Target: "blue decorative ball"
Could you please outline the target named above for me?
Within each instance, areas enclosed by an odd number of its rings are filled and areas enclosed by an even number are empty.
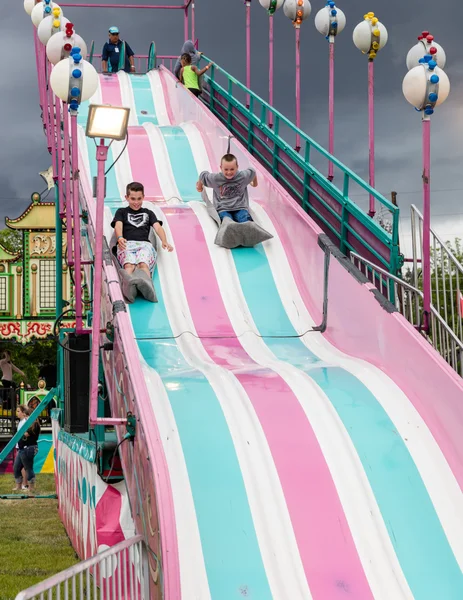
[[[82,71],[79,69],[74,69],[72,72],[72,76],[76,79],[80,78],[82,74]]]
[[[429,97],[429,101],[433,103],[437,101],[438,97],[438,94],[436,93],[430,93],[428,99]]]
[[[70,94],[71,96],[76,98],[80,96],[80,89],[78,87],[74,87],[70,90]]]
[[[337,14],[337,10],[333,9],[332,11],[331,9],[331,14],[332,16],[336,16]]]
[[[82,55],[77,53],[76,52],[73,56],[74,61],[75,63],[79,63],[82,59]]]
[[[424,111],[426,115],[432,115],[434,112],[434,110],[430,107],[426,107]]]
[[[428,65],[430,69],[434,69],[437,65],[437,62],[433,60],[430,60],[428,63]]]
[[[439,81],[439,76],[435,74],[433,74],[430,78],[430,82],[433,84],[437,84]]]

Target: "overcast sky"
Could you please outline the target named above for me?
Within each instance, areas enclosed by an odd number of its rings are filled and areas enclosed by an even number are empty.
[[[352,30],[368,11],[374,11],[389,31],[389,42],[376,59],[376,187],[386,196],[396,189],[401,210],[401,232],[406,236],[409,225],[409,208],[412,203],[422,207],[421,178],[421,118],[402,96],[402,81],[406,72],[405,59],[407,52],[423,29],[430,30],[447,53],[446,70],[452,85],[450,97],[432,118],[432,202],[433,226],[445,239],[463,235],[463,152],[462,148],[463,118],[463,64],[458,61],[463,6],[453,0],[422,0],[419,4],[412,0],[346,0],[338,5],[346,12],[347,26],[336,40],[336,62],[335,155],[364,178],[368,177],[367,60],[352,44]],[[28,204],[31,193],[44,187],[37,173],[50,165],[40,118],[31,21],[23,9],[23,0],[2,0],[0,4],[0,41],[3,63],[0,94],[1,135],[0,154],[0,224],[5,216],[17,217]],[[64,8],[64,14],[76,25],[76,31],[88,41],[95,40],[98,52],[105,41],[109,25],[117,25],[136,53],[147,54],[150,42],[156,40],[158,54],[178,54],[183,41],[182,11]],[[200,48],[218,64],[244,82],[245,78],[245,8],[242,0],[196,0],[196,34],[200,41]],[[327,146],[328,44],[314,27],[313,16],[324,4],[324,0],[312,0],[312,16],[303,23],[301,35],[302,103],[302,129],[322,145]],[[295,119],[294,92],[294,28],[281,9],[275,16],[275,106],[291,119]],[[268,82],[268,16],[257,0],[252,0],[252,87],[261,97],[267,98]],[[137,4],[154,4],[156,0],[137,0]],[[176,4],[174,0],[157,0],[162,4]],[[363,198],[356,195],[355,200],[362,204]]]

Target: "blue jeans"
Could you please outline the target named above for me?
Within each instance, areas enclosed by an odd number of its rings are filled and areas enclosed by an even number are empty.
[[[244,209],[235,211],[222,211],[218,213],[221,220],[222,220],[226,217],[230,218],[234,221],[239,223],[243,223],[249,221],[253,221],[248,211]]]
[[[34,484],[35,482],[35,474],[33,468],[34,458],[38,451],[38,446],[29,446],[18,450],[14,462],[13,471],[14,469],[14,477],[17,484],[22,483],[22,475],[21,471],[23,467],[26,472],[28,482]]]

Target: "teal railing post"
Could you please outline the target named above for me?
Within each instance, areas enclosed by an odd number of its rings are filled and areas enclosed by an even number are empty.
[[[214,92],[215,70],[215,64],[212,64],[211,70],[209,78],[210,94],[209,104],[211,112],[214,112]]]
[[[279,156],[279,147],[277,143],[277,139],[279,136],[279,130],[280,120],[277,114],[275,117],[273,128],[274,133],[273,146],[272,169],[272,176],[278,181],[278,172],[279,164],[278,160]]]
[[[55,266],[56,270],[55,275],[56,279],[55,298],[55,317],[56,321],[60,317],[63,310],[63,283],[62,236],[62,223],[59,208],[59,193],[57,183],[55,181],[55,234],[56,238],[55,249],[56,247]],[[56,360],[57,373],[59,373],[59,368],[61,356],[60,347],[57,343]],[[61,390],[61,382],[59,377],[57,380],[58,390]]]
[[[254,122],[253,124],[251,117],[249,120],[249,128],[248,133],[247,148],[251,155],[252,153],[253,155],[254,126]],[[254,104],[254,98],[252,95],[250,98],[250,103],[249,112],[251,116],[253,114]]]
[[[94,47],[95,43],[93,40],[91,43],[89,56],[88,58],[88,62],[93,63],[94,51]]]
[[[125,40],[122,44],[120,53],[118,69],[120,70],[124,70],[125,68],[126,54],[126,45]]]
[[[150,45],[148,59],[148,71],[149,71],[156,68],[156,59],[157,61],[156,52],[156,45],[154,41],[152,41]]]
[[[344,173],[343,188],[343,200],[341,216],[341,230],[340,247],[340,251],[344,254],[346,254],[347,246],[346,244],[347,240],[347,228],[348,212],[346,208],[346,204],[350,198],[348,198],[349,192],[349,175],[346,173]]]
[[[56,392],[56,388],[52,388],[45,397],[34,410],[30,416],[31,423],[35,421],[40,415],[43,410],[47,407],[50,402],[55,396]],[[24,434],[24,430],[18,430],[3,449],[0,454],[0,465],[14,448],[17,443],[22,437]]]
[[[310,205],[309,200],[309,193],[310,175],[307,167],[304,171],[304,185],[302,203],[303,208],[309,213],[309,209]],[[309,141],[305,139],[305,148],[304,159],[307,166],[310,164],[311,145]]]

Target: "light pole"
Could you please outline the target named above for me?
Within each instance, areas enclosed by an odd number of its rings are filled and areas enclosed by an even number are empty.
[[[260,4],[268,11],[269,19],[269,105],[273,107],[273,98],[274,76],[274,63],[273,61],[274,53],[273,49],[274,45],[274,31],[273,24],[274,26],[273,18],[274,14],[283,4],[283,0],[259,0]],[[273,127],[273,114],[269,111],[268,120],[269,127]]]
[[[386,45],[388,37],[387,30],[383,24],[378,21],[373,12],[370,12],[364,16],[364,21],[357,25],[353,33],[353,40],[356,47],[364,54],[368,54],[368,112],[369,116],[368,120],[369,126],[369,183],[371,187],[375,188],[375,145],[374,122],[374,61],[379,51]],[[375,201],[374,196],[370,193],[369,200],[369,217],[375,216]]]
[[[315,17],[315,25],[318,31],[323,35],[329,43],[329,154],[334,155],[334,45],[337,34],[341,33],[345,27],[346,23],[346,18],[342,10],[338,8],[333,0],[327,0],[326,6],[319,11]],[[334,177],[334,164],[330,161],[328,167],[328,178],[331,182]]]
[[[431,267],[430,244],[430,211],[431,207],[430,186],[430,159],[431,153],[430,138],[431,116],[434,112],[434,109],[446,100],[450,91],[450,82],[444,71],[438,67],[437,56],[437,49],[431,52],[432,46],[429,54],[426,54],[418,60],[419,64],[409,70],[403,81],[403,93],[407,101],[414,106],[417,111],[422,112],[422,143],[423,165],[422,177],[423,181],[423,237],[422,260],[423,286],[423,318],[422,329],[429,334],[430,326],[431,300]],[[443,52],[443,62],[445,65],[445,56]]]
[[[90,424],[98,424],[98,373],[100,349],[101,305],[103,260],[104,214],[105,180],[105,163],[107,158],[109,146],[105,146],[105,138],[113,140],[122,140],[126,138],[130,109],[126,108],[103,105],[90,105],[86,133],[89,138],[99,138],[96,157],[98,167],[97,174],[96,197],[95,242],[94,269],[93,302],[92,340],[91,359],[90,412]]]
[[[245,0],[246,12],[246,87],[250,90],[251,82],[251,12],[251,0]],[[248,93],[246,99],[246,107],[249,108],[250,106],[250,97]]]
[[[94,67],[82,58],[79,47],[71,51],[71,56],[62,60],[56,64],[50,76],[50,84],[54,92],[61,100],[69,105],[69,109],[71,125],[71,160],[72,182],[74,249],[74,260],[69,264],[74,266],[75,284],[76,322],[77,333],[83,332],[81,265],[79,188],[78,165],[77,120],[78,109],[81,102],[89,99],[96,92],[98,85],[98,75]],[[67,228],[71,228],[70,211],[70,200],[69,195],[71,183],[66,181]],[[67,131],[67,122],[65,126],[65,151],[68,140],[66,135]],[[66,122],[68,117],[65,113],[62,118]]]
[[[291,19],[295,28],[296,48],[296,125],[297,129],[300,130],[300,103],[301,97],[300,74],[300,28],[302,21],[308,18],[311,12],[311,5],[309,0],[286,0],[283,8],[285,16]],[[300,150],[300,136],[299,130],[296,134],[296,140],[295,149],[298,153]]]

